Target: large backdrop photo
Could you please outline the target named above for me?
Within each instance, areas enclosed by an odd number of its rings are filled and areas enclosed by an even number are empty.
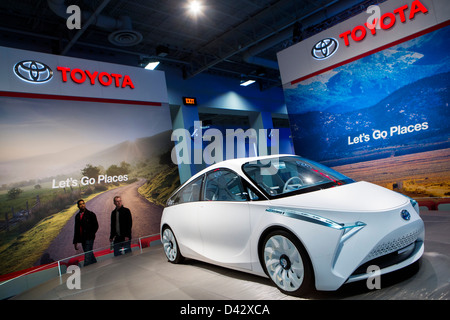
[[[281,53],[279,57],[284,83],[284,91],[294,146],[296,154],[321,162],[357,180],[366,180],[403,193],[414,198],[443,198],[450,196],[450,126],[448,121],[450,114],[449,104],[450,62],[448,39],[450,35],[445,1],[436,0],[432,1],[413,1],[406,4],[401,1],[390,1],[380,5],[381,25],[369,30],[366,22],[372,18],[369,14],[363,13],[306,41]],[[328,56],[311,57],[315,50]],[[305,59],[311,60],[310,64],[305,63]]]
[[[141,69],[44,54],[1,48],[4,55],[0,97],[0,142],[3,150],[0,156],[0,276],[68,258],[83,253],[80,245],[76,251],[73,244],[75,215],[78,211],[77,201],[82,198],[86,203],[86,208],[96,214],[99,226],[94,243],[94,250],[110,247],[111,212],[115,207],[113,200],[116,195],[122,198],[123,205],[131,210],[133,222],[132,238],[136,239],[159,233],[159,224],[164,204],[170,194],[179,184],[178,167],[171,162],[170,154],[174,144],[171,140],[172,127],[164,74]],[[120,85],[121,78],[128,79],[126,84]]]

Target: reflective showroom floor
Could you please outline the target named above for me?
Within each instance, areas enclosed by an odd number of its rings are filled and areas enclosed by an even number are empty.
[[[174,265],[167,262],[161,245],[146,248],[142,253],[136,252],[99,262],[81,269],[81,289],[68,289],[66,282],[68,275],[47,282],[17,296],[11,299],[78,300],[152,299],[160,300],[294,300],[299,298],[284,295],[267,279],[187,259],[183,264]],[[307,298],[312,299],[361,299],[365,300],[388,299],[398,300],[407,299],[423,299],[450,300],[450,211],[429,211],[422,214],[426,229],[425,252],[421,260],[410,267],[381,277],[381,290],[368,290],[365,281],[345,285],[335,292],[314,292]]]

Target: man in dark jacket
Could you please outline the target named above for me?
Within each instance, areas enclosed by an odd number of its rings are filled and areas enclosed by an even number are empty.
[[[75,222],[74,235],[73,242],[75,250],[78,250],[78,243],[81,243],[83,250],[85,254],[84,266],[97,262],[92,250],[93,250],[95,235],[98,229],[98,222],[95,214],[87,209],[84,200],[80,199],[77,203],[79,210],[75,217]]]
[[[122,249],[126,253],[131,252],[131,240],[132,218],[130,210],[122,205],[122,201],[120,196],[115,196],[113,201],[116,207],[111,214],[111,225],[110,242],[114,242],[114,256],[120,255]]]

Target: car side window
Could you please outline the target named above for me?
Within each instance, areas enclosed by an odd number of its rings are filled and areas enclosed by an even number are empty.
[[[170,198],[168,202],[167,201],[168,206],[184,203],[198,201],[200,201],[200,195],[202,180],[203,177],[195,180],[186,185]]]
[[[228,170],[217,170],[216,170],[208,174],[205,181],[204,190],[204,200],[211,201],[248,201],[247,194],[244,190],[240,176],[233,172]]]

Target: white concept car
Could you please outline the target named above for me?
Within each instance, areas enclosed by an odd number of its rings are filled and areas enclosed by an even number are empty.
[[[168,200],[161,219],[161,238],[166,256],[171,263],[179,263],[186,257],[262,276],[268,276],[283,293],[294,295],[302,295],[314,288],[318,290],[336,290],[345,283],[365,279],[374,274],[373,269],[382,274],[408,266],[420,258],[424,251],[424,225],[420,216],[417,202],[398,193],[367,182],[357,182],[325,166],[297,156],[287,155],[272,156],[227,160],[213,165],[195,175],[178,188]]]

